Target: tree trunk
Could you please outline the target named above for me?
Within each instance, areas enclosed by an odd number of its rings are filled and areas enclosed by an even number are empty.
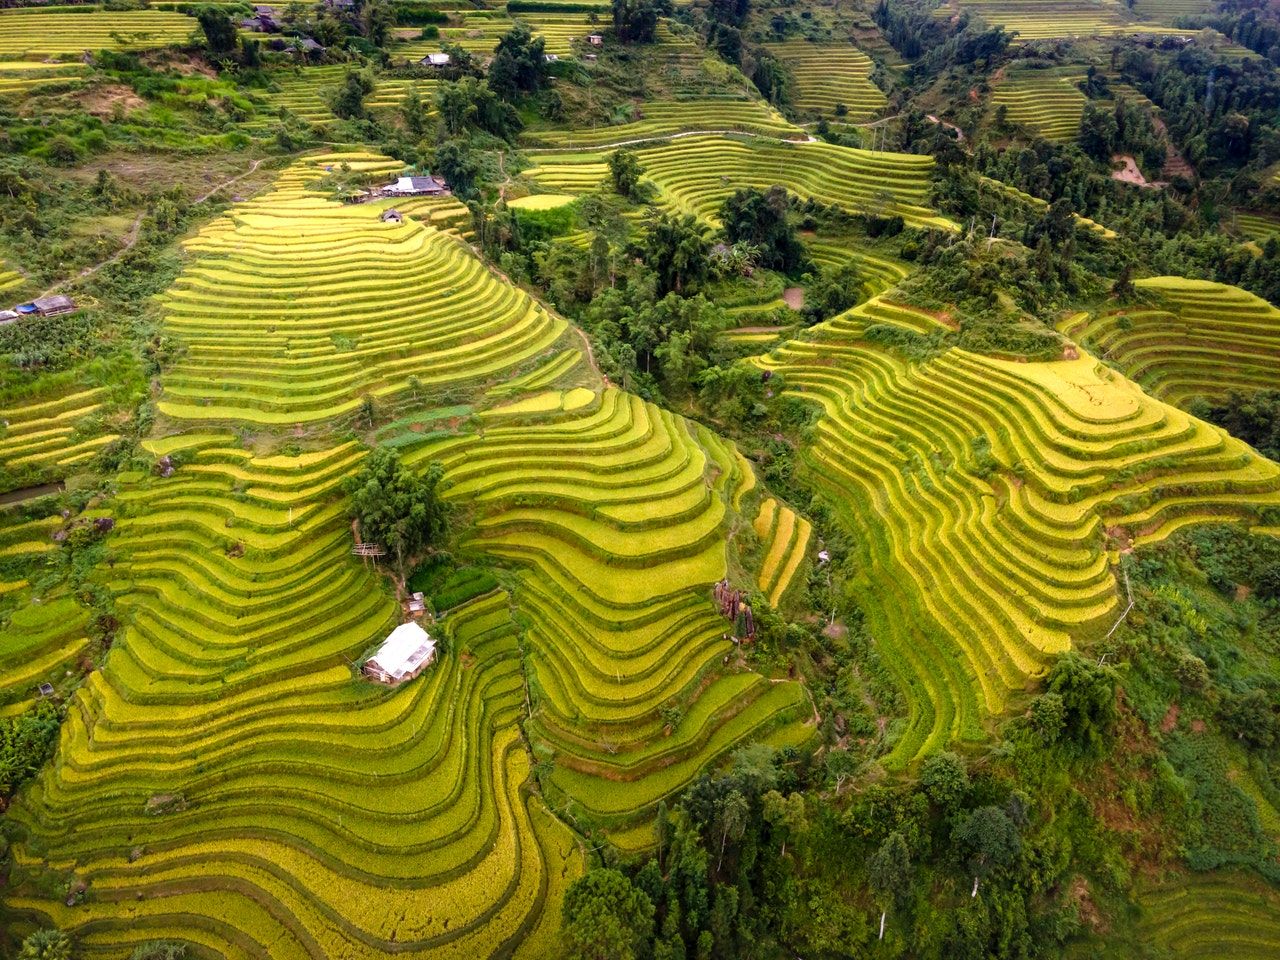
[[[884,937],[887,913],[887,910],[882,912],[878,939],[882,941]]]
[[[971,898],[975,898],[978,891],[979,883],[979,878],[975,876],[973,888],[971,894]]]

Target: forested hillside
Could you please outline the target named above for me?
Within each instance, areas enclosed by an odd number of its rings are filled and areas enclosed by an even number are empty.
[[[383,957],[620,960],[1270,958],[1280,953],[1280,14],[1255,0],[505,0],[322,0],[318,3],[0,2],[0,956],[34,960]]]

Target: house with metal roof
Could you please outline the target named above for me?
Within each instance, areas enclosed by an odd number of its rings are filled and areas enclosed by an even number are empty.
[[[383,194],[402,196],[425,195],[441,195],[447,193],[447,186],[442,179],[432,176],[400,176],[396,182],[381,189]]]
[[[364,663],[363,672],[365,676],[378,682],[394,686],[416,677],[434,660],[436,644],[425,629],[413,622],[399,625],[386,639],[375,654]]]
[[[47,297],[37,298],[32,302],[35,308],[35,312],[42,317],[54,316],[71,312],[76,309],[76,303],[68,296],[59,294]]]

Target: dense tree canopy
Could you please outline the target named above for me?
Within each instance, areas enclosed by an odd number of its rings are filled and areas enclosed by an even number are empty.
[[[719,213],[725,235],[731,243],[745,242],[757,248],[761,265],[787,273],[796,273],[807,263],[807,255],[797,236],[795,228],[790,219],[790,203],[786,190],[779,186],[773,186],[766,191],[750,188],[736,190],[723,204]]]
[[[647,941],[652,935],[654,906],[644,892],[636,888],[624,874],[612,869],[595,869],[575,881],[566,892],[563,905],[565,955],[568,960],[641,960],[647,953]]]
[[[518,21],[513,28],[500,39],[488,71],[488,84],[499,97],[509,101],[537,91],[545,84],[545,40],[541,37],[534,37],[527,24]]]
[[[438,545],[446,530],[447,511],[436,490],[444,471],[434,462],[420,476],[404,466],[393,448],[379,447],[369,454],[359,471],[345,482],[346,492],[350,495],[352,512],[358,521],[364,541],[381,545],[395,556],[398,566],[403,570],[405,563],[426,549]]]

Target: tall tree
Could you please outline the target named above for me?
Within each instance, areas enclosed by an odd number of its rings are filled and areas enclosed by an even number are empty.
[[[395,25],[395,13],[390,3],[385,0],[367,0],[361,9],[360,14],[361,29],[365,37],[373,44],[380,47],[385,45],[391,34],[391,30]]]
[[[365,116],[365,98],[374,90],[374,82],[371,76],[365,71],[350,69],[346,73],[343,83],[331,95],[329,101],[332,110],[340,119],[359,119]]]
[[[709,270],[708,257],[710,246],[701,223],[692,214],[679,217],[665,215],[655,222],[647,237],[644,260],[658,274],[660,295],[670,292],[682,293],[704,280]]]
[[[488,84],[499,97],[509,101],[541,89],[546,83],[545,40],[541,37],[534,37],[528,25],[518,21],[513,28],[499,40],[488,74]]]
[[[612,0],[612,15],[615,35],[623,44],[650,43],[655,40],[658,21],[660,16],[669,15],[672,11],[671,0]]]
[[[868,861],[868,879],[883,911],[881,919],[881,937],[883,937],[884,921],[890,906],[899,906],[906,901],[911,889],[912,869],[908,844],[902,834],[895,831],[888,836]]]
[[[960,821],[953,832],[953,838],[959,850],[967,854],[967,866],[974,879],[973,895],[977,893],[979,879],[995,870],[1010,866],[1021,853],[1021,839],[1016,826],[1006,813],[998,807],[988,805],[973,810]]]
[[[630,199],[636,199],[642,169],[633,151],[622,149],[617,149],[611,154],[608,161],[608,166],[615,189],[621,195]]]
[[[445,534],[447,511],[436,490],[444,471],[438,463],[431,463],[423,475],[419,476],[405,466],[393,448],[380,446],[368,456],[358,472],[344,483],[344,489],[350,495],[352,513],[359,523],[363,537],[388,549],[395,555],[399,571],[403,574],[406,562],[421,551],[439,543]]]
[[[790,206],[786,190],[776,185],[763,192],[754,188],[740,189],[724,201],[719,214],[725,234],[731,243],[745,242],[758,248],[760,261],[763,266],[786,273],[795,273],[807,263],[807,256],[788,217]]]
[[[206,39],[206,43],[210,53],[215,56],[222,57],[231,55],[237,49],[238,35],[236,25],[228,14],[222,8],[211,6],[202,6],[197,9],[196,18]]]

